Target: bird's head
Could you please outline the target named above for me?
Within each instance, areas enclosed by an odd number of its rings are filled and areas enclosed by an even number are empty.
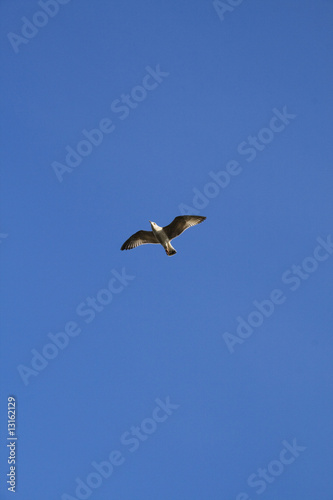
[[[157,225],[155,222],[149,221],[151,225],[152,229],[156,229]]]

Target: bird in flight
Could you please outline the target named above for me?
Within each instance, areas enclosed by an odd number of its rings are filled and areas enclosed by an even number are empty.
[[[128,250],[144,244],[161,244],[164,248],[168,256],[176,255],[176,251],[171,244],[171,240],[177,237],[187,229],[204,221],[207,218],[202,216],[189,215],[187,216],[178,216],[168,225],[164,227],[160,227],[154,222],[150,221],[152,231],[141,230],[137,232],[125,241],[120,250]]]

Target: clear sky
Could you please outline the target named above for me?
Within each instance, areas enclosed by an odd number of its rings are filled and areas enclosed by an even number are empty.
[[[15,456],[16,500],[105,500],[234,500],[332,500],[332,341],[333,243],[332,104],[333,2],[329,0],[285,0],[171,1],[3,0],[0,4],[1,34],[1,140],[2,172],[0,246],[2,266],[1,431],[1,499],[13,498],[4,478],[9,472],[8,455]],[[149,245],[121,253],[121,244],[138,229],[150,229],[149,219],[163,226],[184,213],[205,215],[208,219],[173,242],[178,254],[168,258],[161,246]],[[7,440],[7,397],[16,400],[16,440]]]

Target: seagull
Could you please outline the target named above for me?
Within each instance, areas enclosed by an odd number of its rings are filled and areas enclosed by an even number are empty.
[[[171,244],[171,240],[177,237],[187,229],[204,221],[207,217],[192,215],[186,216],[178,216],[168,225],[164,227],[161,227],[154,222],[150,221],[152,231],[141,230],[137,232],[125,241],[120,250],[128,250],[144,244],[161,244],[164,248],[168,256],[171,256],[177,253]]]

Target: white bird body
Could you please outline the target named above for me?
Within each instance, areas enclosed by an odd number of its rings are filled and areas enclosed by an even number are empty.
[[[149,221],[151,225],[152,230],[156,238],[161,244],[164,248],[168,256],[175,255],[176,251],[171,244],[170,240],[164,230],[164,228],[159,226],[154,222]]]

